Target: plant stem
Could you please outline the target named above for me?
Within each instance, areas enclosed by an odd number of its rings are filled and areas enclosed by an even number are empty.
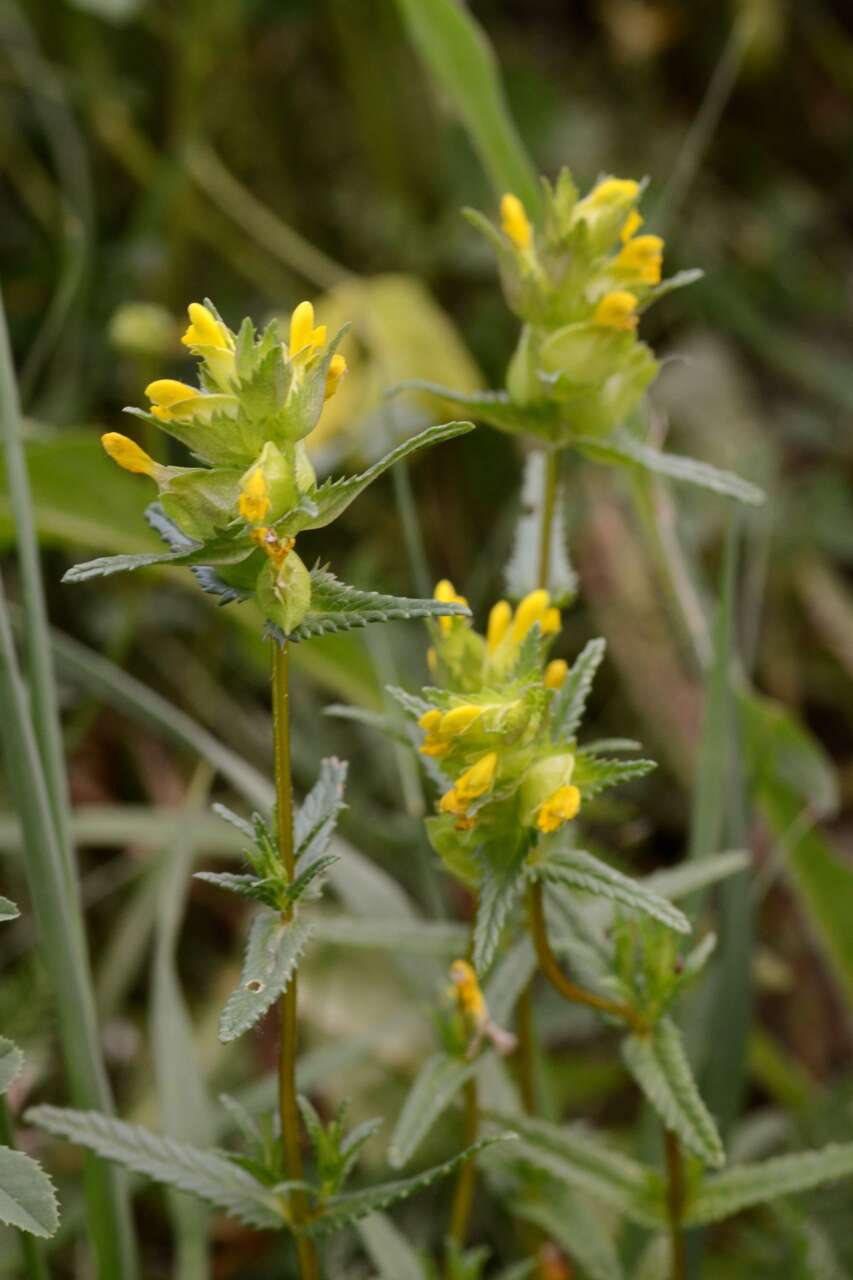
[[[476,1165],[473,1157],[464,1162],[460,1170],[454,1192],[449,1233],[452,1240],[460,1247],[464,1245],[472,1207],[476,1176]],[[478,1096],[476,1078],[470,1078],[464,1086],[465,1115],[464,1124],[464,1146],[470,1146],[476,1141],[478,1133]]]
[[[41,1244],[28,1232],[19,1229],[18,1233],[26,1280],[49,1280],[49,1273],[45,1262]],[[0,1144],[14,1149],[14,1131],[6,1098],[0,1094]]]
[[[540,522],[537,575],[537,587],[547,589],[549,585],[553,531],[553,522],[557,491],[557,485],[559,470],[559,451],[553,450],[546,454],[542,502],[540,510]]]
[[[646,1029],[643,1021],[629,1005],[607,999],[577,985],[564,975],[548,941],[541,883],[535,882],[529,886],[528,897],[529,925],[540,968],[545,977],[566,1000],[591,1007],[619,1018],[637,1032]]]
[[[683,1159],[679,1140],[674,1132],[665,1127],[664,1135],[667,1175],[666,1203],[670,1229],[671,1261],[671,1280],[684,1280],[686,1273],[686,1263],[684,1239],[681,1224],[684,1202],[685,1188]]]
[[[276,816],[279,855],[288,880],[293,880],[295,871],[290,725],[288,648],[286,640],[282,645],[274,644],[272,699],[274,728]],[[295,1072],[298,1033],[297,1012],[297,975],[295,971],[280,1001],[280,1037],[278,1079],[279,1109],[285,1172],[288,1179],[298,1181],[303,1177]],[[302,1280],[319,1280],[318,1260],[313,1243],[307,1237],[296,1235],[296,1246]],[[291,1195],[293,1220],[297,1226],[304,1217],[307,1207],[303,1193],[295,1190]],[[282,918],[290,919],[289,909]]]

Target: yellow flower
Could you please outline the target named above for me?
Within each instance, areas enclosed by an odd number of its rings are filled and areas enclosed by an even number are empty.
[[[654,285],[661,281],[664,242],[661,237],[654,235],[643,235],[629,240],[616,257],[613,265],[615,270],[623,275],[629,276],[643,284]]]
[[[421,753],[436,758],[446,754],[451,748],[451,743],[439,734],[439,726],[442,719],[442,712],[434,708],[424,713],[418,721],[419,726],[425,731],[426,737],[419,749]]]
[[[568,665],[564,659],[554,659],[547,664],[544,673],[544,684],[547,689],[557,690],[561,688],[568,673]]]
[[[520,251],[524,251],[529,248],[532,240],[532,227],[521,200],[510,192],[502,197],[500,207],[502,228],[504,232]]]
[[[477,1024],[487,1016],[486,1003],[475,972],[470,963],[463,959],[458,959],[450,966],[450,975],[454,993],[460,1012]]]
[[[643,218],[635,208],[629,214],[620,232],[620,238],[623,244],[627,243],[643,223]]]
[[[241,481],[241,494],[238,505],[240,514],[244,519],[253,524],[260,524],[265,518],[271,506],[267,482],[262,468],[258,465],[248,473]]]
[[[483,708],[474,704],[464,704],[453,708],[444,714],[441,718],[439,729],[440,734],[445,737],[455,737],[464,733],[480,718],[483,712]]]
[[[291,360],[299,359],[305,363],[314,353],[325,345],[327,332],[326,325],[314,326],[314,306],[308,301],[302,301],[294,310],[291,317],[289,336],[289,353]]]
[[[206,306],[198,303],[191,303],[188,307],[190,324],[180,340],[189,349],[208,347],[221,351],[234,351],[234,341],[227,329]]]
[[[467,599],[456,593],[454,586],[448,579],[442,579],[436,585],[434,592],[434,598],[442,603],[457,603],[467,607],[468,603]],[[448,635],[456,619],[451,616],[439,616],[438,621],[440,630],[443,635]]]
[[[635,199],[639,193],[639,184],[634,180],[629,179],[607,178],[598,183],[585,199],[581,201],[578,207],[599,208],[613,204],[623,204]]]
[[[542,635],[550,635],[559,632],[561,624],[561,615],[559,610],[555,607],[549,607],[545,612],[540,624]]]
[[[324,395],[324,402],[332,397],[337,390],[341,380],[347,371],[347,363],[345,357],[340,354],[335,354],[331,359],[327,373]]]
[[[110,431],[101,437],[102,446],[113,461],[127,471],[154,477],[164,469],[135,442],[122,434]]]
[[[512,624],[511,640],[514,645],[520,644],[533,626],[537,623],[541,624],[549,609],[550,601],[549,593],[545,590],[540,588],[531,592],[521,601],[516,610]]]
[[[151,413],[162,422],[192,417],[203,394],[196,388],[173,379],[160,379],[149,384],[144,391],[151,402]]]
[[[560,787],[548,797],[540,807],[537,816],[537,828],[544,833],[550,833],[556,830],[566,822],[572,820],[579,812],[581,801],[581,794],[577,787],[572,785],[565,785]]]
[[[636,310],[638,300],[634,294],[625,290],[616,290],[605,295],[598,304],[593,315],[593,323],[599,326],[621,330],[630,331],[636,329],[638,321]]]
[[[489,752],[463,773],[457,780],[453,788],[442,796],[439,805],[440,811],[462,816],[466,814],[468,806],[475,800],[488,793],[493,787],[497,769],[498,757],[496,752]]]
[[[494,605],[489,614],[487,630],[487,646],[489,653],[493,653],[502,641],[510,625],[512,617],[512,608],[506,600],[501,600]]]

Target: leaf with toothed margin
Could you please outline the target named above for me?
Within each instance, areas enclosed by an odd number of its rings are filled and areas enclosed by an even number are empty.
[[[64,573],[62,581],[66,583],[76,583],[95,578],[157,565],[193,566],[232,565],[238,564],[252,555],[256,548],[242,536],[223,534],[204,543],[195,542],[171,547],[168,551],[102,557],[73,566]]]
[[[585,851],[573,848],[560,848],[557,843],[558,838],[540,842],[538,860],[528,867],[529,874],[535,878],[564,885],[574,890],[608,899],[631,911],[650,916],[677,932],[689,934],[691,926],[684,914],[667,900],[650,891],[642,883],[627,876]]]
[[[10,921],[18,918],[20,914],[19,908],[10,900],[4,897],[0,896],[0,922]]]
[[[466,421],[455,421],[430,427],[401,443],[364,472],[354,476],[328,480],[317,488],[309,491],[307,496],[315,509],[313,513],[295,508],[287,512],[275,522],[276,529],[292,536],[304,530],[323,528],[339,517],[361,493],[390,467],[419,450],[466,433],[474,429],[474,424]]]
[[[286,635],[277,625],[267,622],[267,631],[280,645],[286,641],[296,642],[318,635],[328,634],[395,620],[452,615],[470,617],[470,611],[464,606],[441,602],[433,599],[415,599],[386,595],[362,590],[340,581],[327,569],[316,566],[311,572],[311,602],[308,612],[297,627]]]
[[[553,740],[573,738],[582,720],[587,702],[597,670],[605,655],[606,641],[602,638],[596,638],[589,641],[573,663],[553,701],[551,715],[552,736]]]
[[[440,1178],[448,1176],[463,1162],[474,1157],[480,1152],[496,1143],[513,1139],[515,1134],[508,1132],[483,1139],[465,1149],[447,1162],[424,1171],[410,1178],[393,1181],[361,1190],[339,1194],[330,1198],[319,1215],[306,1221],[302,1227],[302,1232],[310,1236],[322,1236],[338,1230],[370,1214],[406,1199]]]
[[[525,886],[525,873],[520,861],[507,866],[495,866],[483,861],[483,875],[479,890],[476,920],[473,941],[473,962],[478,974],[482,975],[488,970],[498,946],[503,929],[508,917]]]
[[[41,1238],[51,1237],[58,1228],[59,1218],[56,1194],[50,1178],[34,1160],[22,1152],[0,1145],[0,1222]]]
[[[258,1022],[287,988],[302,953],[313,931],[312,925],[296,916],[285,922],[277,912],[263,910],[255,917],[250,933],[240,983],[227,1001],[220,1018],[219,1037],[224,1044],[233,1041]]]
[[[318,778],[297,810],[294,821],[294,836],[295,858],[301,872],[324,853],[335,829],[339,813],[346,807],[344,797],[348,767],[347,762],[333,756],[322,759]]]
[[[24,1057],[22,1051],[11,1041],[4,1037],[0,1036],[0,1095],[5,1093],[18,1075],[23,1065]]]
[[[696,459],[659,450],[622,430],[609,438],[577,437],[571,444],[592,461],[627,468],[637,468],[700,487],[753,506],[763,505],[766,496],[760,488],[736,475]]]
[[[853,1177],[853,1142],[828,1145],[820,1149],[778,1156],[759,1162],[734,1166],[721,1173],[706,1177],[695,1192],[689,1198],[685,1210],[684,1222],[686,1226],[702,1226],[731,1217],[742,1211],[783,1196],[795,1195],[843,1178]]]

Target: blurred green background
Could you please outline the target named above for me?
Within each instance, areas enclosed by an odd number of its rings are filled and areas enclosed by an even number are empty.
[[[153,0],[0,3],[0,263],[26,418],[29,460],[57,641],[89,919],[108,1049],[124,1111],[148,1122],[164,1112],[163,1079],[175,1065],[145,1023],[158,1000],[157,957],[182,975],[211,1092],[271,1067],[271,1043],[226,1052],[215,1042],[215,1011],[237,968],[242,912],[194,885],[179,939],[164,935],[157,904],[184,886],[190,864],[235,850],[202,810],[211,789],[261,801],[270,758],[266,660],[256,617],[215,607],[168,570],[69,589],[58,582],[71,559],[153,545],[143,519],[148,482],[116,470],[97,444],[153,377],[189,375],[179,339],[186,302],[209,295],[229,322],[284,313],[309,296],[326,319],[352,319],[351,372],[312,444],[319,466],[351,467],[377,454],[390,436],[441,417],[437,407],[411,398],[383,401],[382,389],[411,376],[469,389],[500,385],[517,333],[497,287],[492,258],[458,211],[471,204],[494,215],[497,199],[449,95],[431,81],[393,0],[254,0],[217,4]],[[734,643],[743,672],[768,699],[749,719],[744,768],[748,839],[757,859],[755,947],[741,978],[756,986],[742,1142],[763,1153],[795,1131],[805,1141],[853,1136],[849,1004],[853,991],[853,831],[843,806],[853,787],[853,519],[851,421],[853,406],[853,32],[842,0],[593,1],[481,0],[469,6],[493,42],[517,129],[544,174],[568,163],[583,189],[602,171],[652,180],[643,204],[649,229],[667,236],[667,270],[700,265],[706,278],[656,308],[643,334],[668,360],[652,396],[671,446],[750,476],[769,491],[768,507],[744,519],[717,497],[656,487],[650,496],[664,541],[676,539],[691,627],[675,616],[649,540],[616,474],[571,462],[567,522],[581,588],[559,651],[570,657],[590,634],[606,634],[611,655],[593,708],[596,732],[641,738],[662,763],[656,776],[601,813],[600,839],[624,866],[643,871],[680,859],[697,821],[691,790],[702,716],[696,649],[707,648],[727,526],[737,523],[740,549]],[[485,427],[382,482],[310,550],[357,584],[416,595],[449,574],[480,613],[499,593],[519,508],[520,446]],[[471,904],[436,877],[419,828],[424,799],[412,760],[376,732],[322,714],[330,700],[382,710],[384,684],[424,681],[424,631],[413,623],[323,641],[297,651],[296,770],[303,786],[331,751],[354,759],[345,835],[427,915],[465,915]],[[393,1116],[429,1035],[428,1017],[401,1019],[406,992],[427,1005],[441,966],[420,973],[367,952],[340,974],[341,952],[331,949],[307,984],[307,1045],[329,1098],[346,1088]],[[28,1047],[36,1084],[56,1082],[47,993],[25,920],[6,934],[0,1018]],[[626,1126],[624,1080],[597,1039],[578,1057],[545,1062],[553,1109]],[[245,1239],[217,1226],[217,1276],[282,1274],[266,1243],[250,1273]],[[743,1275],[779,1275],[780,1226],[765,1222],[743,1231]],[[170,1233],[155,1193],[149,1198],[148,1276],[170,1275]],[[853,1268],[853,1243],[841,1225],[850,1200],[825,1192],[817,1206],[843,1266]],[[6,493],[0,495],[0,533],[9,552],[12,530]],[[342,1243],[339,1274],[367,1273]],[[0,818],[3,848],[18,843],[8,809]],[[546,1025],[551,1048],[566,1044],[557,1013]],[[229,745],[233,757],[217,758],[206,734]],[[216,783],[196,764],[200,753],[219,771]],[[165,459],[166,440],[142,441]],[[324,1060],[331,1043],[351,1056]]]

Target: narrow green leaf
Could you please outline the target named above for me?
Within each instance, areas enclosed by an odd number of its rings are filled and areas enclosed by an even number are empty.
[[[20,912],[17,906],[10,900],[4,897],[0,896],[0,922],[3,922],[16,919],[20,916]]]
[[[587,852],[574,849],[553,849],[545,845],[541,859],[529,869],[538,878],[563,884],[576,890],[609,899],[630,910],[651,916],[676,932],[689,933],[691,926],[686,917],[666,899],[651,892],[640,882],[624,875]]]
[[[476,1064],[444,1053],[437,1053],[428,1058],[419,1071],[404,1103],[391,1138],[388,1159],[392,1168],[401,1169],[412,1158],[423,1139],[451,1103],[458,1092],[476,1071]]]
[[[405,440],[364,472],[354,476],[328,481],[308,494],[317,514],[286,512],[275,524],[290,535],[300,531],[324,527],[339,517],[364,490],[393,465],[422,449],[466,433],[474,429],[474,424],[466,421],[455,421],[432,426]]]
[[[589,1280],[624,1280],[624,1274],[614,1240],[597,1215],[574,1193],[565,1188],[551,1185],[542,1198],[535,1200],[523,1200],[513,1205],[513,1214],[543,1229],[548,1237],[563,1248],[580,1267]]]
[[[5,1037],[0,1036],[0,1094],[4,1094],[18,1075],[23,1065],[24,1056],[19,1047]]]
[[[252,874],[239,874],[202,871],[193,873],[193,878],[212,884],[217,887],[255,901],[264,902],[271,906],[273,905],[263,887],[264,883]]]
[[[345,806],[344,793],[348,767],[346,762],[329,756],[321,761],[319,777],[297,810],[294,821],[294,840],[296,861],[300,864],[300,870],[325,853],[337,822],[338,815]]]
[[[500,958],[484,987],[484,993],[491,1016],[500,1027],[506,1025],[512,1016],[516,1003],[536,971],[537,962],[530,939],[524,936]]]
[[[739,1165],[704,1180],[688,1203],[684,1221],[687,1226],[706,1225],[732,1216],[744,1210],[774,1199],[807,1191],[832,1181],[853,1176],[853,1143],[832,1144],[818,1150],[780,1156],[759,1163]]]
[[[623,1043],[623,1057],[631,1073],[668,1128],[678,1135],[685,1145],[707,1165],[717,1168],[725,1162],[725,1154],[717,1128],[699,1094],[678,1028],[669,1018],[663,1018],[649,1035],[629,1035]]]
[[[496,867],[485,863],[478,895],[477,912],[473,940],[473,962],[478,974],[482,975],[488,970],[498,946],[504,926],[524,887],[525,875],[521,864]]]
[[[608,465],[636,467],[701,487],[750,505],[762,505],[766,498],[761,489],[731,472],[718,469],[707,463],[688,457],[661,451],[622,431],[604,440],[588,437],[575,437],[571,444],[590,460]]]
[[[510,190],[523,201],[533,216],[539,211],[541,197],[533,168],[508,111],[495,57],[485,34],[472,15],[455,0],[431,0],[427,5],[415,0],[396,0],[418,53],[464,125],[474,148],[497,194]]]
[[[426,1280],[424,1270],[416,1253],[405,1236],[385,1214],[375,1213],[357,1222],[357,1229],[365,1249],[374,1265],[378,1268],[378,1280]]]
[[[605,653],[606,643],[605,638],[596,638],[589,641],[573,663],[553,703],[551,715],[552,737],[570,739],[574,737],[581,722],[596,673]]]
[[[300,957],[313,931],[313,926],[298,916],[285,923],[277,912],[261,910],[252,924],[240,983],[226,1003],[220,1019],[219,1036],[222,1043],[228,1043],[243,1034],[262,1018],[277,999],[286,989]]]
[[[440,1178],[448,1176],[463,1162],[474,1157],[481,1151],[499,1142],[514,1138],[512,1133],[504,1133],[482,1139],[443,1164],[435,1166],[409,1178],[381,1184],[373,1187],[334,1196],[329,1199],[320,1215],[308,1221],[303,1229],[307,1235],[318,1236],[329,1234],[377,1211],[399,1202],[424,1189]]]
[[[75,565],[68,569],[62,579],[64,583],[73,584],[91,579],[163,564],[182,566],[235,565],[248,558],[256,549],[252,543],[229,536],[223,536],[203,544],[198,542],[156,553],[147,553],[101,557]]]
[[[734,850],[692,861],[688,861],[674,867],[652,873],[640,882],[648,890],[671,900],[678,900],[692,895],[746,869],[751,864],[751,854],[745,850]]]
[[[510,1154],[548,1172],[568,1187],[591,1195],[643,1227],[659,1227],[666,1221],[662,1182],[656,1171],[646,1168],[629,1157],[608,1147],[603,1139],[579,1126],[563,1127],[526,1116],[488,1111],[491,1120],[516,1132],[521,1142]]]
[[[0,1146],[0,1222],[42,1238],[51,1237],[59,1226],[58,1206],[52,1182],[36,1161],[25,1154],[4,1146]]]
[[[219,1208],[247,1225],[263,1230],[281,1230],[284,1224],[283,1207],[278,1197],[218,1151],[201,1149],[134,1125],[93,1112],[79,1111],[45,1105],[30,1109],[26,1116],[27,1121],[71,1142],[88,1148],[108,1159],[145,1175],[155,1181],[186,1191]]]

